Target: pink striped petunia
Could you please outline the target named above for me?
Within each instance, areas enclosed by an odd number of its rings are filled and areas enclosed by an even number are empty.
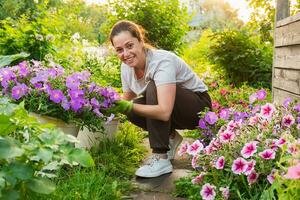
[[[229,198],[230,194],[229,187],[220,187],[220,189],[219,189],[222,193],[222,197],[226,200]]]
[[[259,156],[264,159],[267,160],[275,159],[275,155],[276,155],[275,151],[274,151],[271,149],[268,149],[264,150],[265,151],[259,153]]]
[[[274,184],[273,183],[275,180],[275,176],[276,170],[274,169],[273,168],[271,172],[267,177],[267,179],[270,184]]]
[[[215,189],[217,188],[215,186],[208,183],[207,183],[201,187],[203,188],[201,189],[200,194],[203,200],[214,200],[216,195]]]
[[[247,168],[247,161],[243,158],[240,157],[238,158],[233,161],[232,168],[231,168],[233,172],[233,173],[237,174],[241,175],[240,174],[245,172]]]
[[[181,156],[185,154],[186,153],[189,146],[189,144],[187,141],[183,143],[180,147],[179,152],[178,150],[178,155]]]
[[[188,146],[187,151],[188,154],[193,155],[193,156],[197,154],[201,151],[202,151],[204,147],[202,143],[198,140],[195,141],[195,142]]]
[[[218,169],[223,169],[225,165],[225,160],[224,156],[222,156],[218,158],[215,164],[215,168]]]
[[[275,106],[273,104],[269,103],[265,104],[265,105],[261,107],[261,113],[260,113],[262,117],[266,119],[270,119],[275,111]]]
[[[259,174],[254,171],[252,171],[247,177],[248,184],[251,185],[256,182],[259,176]]]
[[[244,173],[245,175],[249,175],[254,169],[256,162],[255,160],[251,160],[247,162],[247,166],[245,172]]]
[[[241,153],[244,158],[248,158],[252,156],[253,156],[253,154],[257,152],[257,143],[259,142],[255,141],[251,141],[251,142],[244,144],[246,145],[242,148]]]
[[[221,133],[219,139],[220,137],[220,142],[222,143],[226,143],[233,140],[235,136],[235,134],[231,131],[223,131],[225,132]]]
[[[202,182],[205,174],[204,172],[201,172],[199,175],[194,178],[193,178],[191,182],[194,184],[198,184]]]
[[[282,126],[289,127],[295,123],[295,118],[290,114],[286,115],[285,115],[282,120]]]

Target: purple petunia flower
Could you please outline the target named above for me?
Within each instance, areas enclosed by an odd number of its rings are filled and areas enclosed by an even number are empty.
[[[21,78],[22,77],[26,77],[29,73],[28,67],[28,63],[25,61],[24,61],[20,63],[16,66],[18,72]]]
[[[18,84],[18,85],[13,87],[12,90],[12,98],[16,100],[17,100],[24,96],[28,92],[28,88],[23,82],[22,84]]]
[[[81,99],[71,99],[70,104],[73,111],[78,112],[83,106],[84,101]]]
[[[59,103],[63,100],[64,96],[63,92],[60,90],[51,90],[49,94],[50,96],[50,100],[56,103]]]
[[[260,90],[256,92],[256,96],[258,100],[264,100],[266,98],[267,92],[266,91],[262,89],[263,90]]]
[[[65,109],[63,110],[69,110],[71,106],[66,97],[64,97],[61,102],[61,106]]]
[[[286,109],[290,103],[291,101],[292,103],[292,98],[286,98],[283,103],[283,105]]]
[[[96,98],[92,98],[91,101],[91,105],[95,108],[100,108],[100,104],[98,100]]]
[[[298,104],[292,108],[295,109],[293,110],[300,112],[300,103]]]
[[[72,99],[76,99],[85,97],[84,96],[84,91],[79,89],[71,89],[73,90],[69,90],[69,95],[71,98]]]
[[[66,78],[66,85],[69,89],[74,90],[79,89],[80,85],[81,84],[79,79],[74,78],[73,76],[70,76]]]
[[[220,118],[226,120],[228,120],[230,116],[230,113],[229,109],[222,109],[219,114]]]
[[[218,118],[218,116],[213,112],[210,111],[206,113],[205,117],[205,121],[211,125],[215,124],[217,122]]]
[[[198,123],[198,124],[201,129],[207,129],[207,127],[204,119],[200,119]]]

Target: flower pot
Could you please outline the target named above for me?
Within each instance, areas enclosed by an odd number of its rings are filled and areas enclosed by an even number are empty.
[[[76,123],[66,123],[63,121],[62,120],[51,117],[46,116],[37,114],[35,113],[30,113],[30,115],[35,117],[39,122],[43,124],[50,123],[55,125],[55,126],[66,134],[73,135],[71,136],[77,137],[79,131],[79,127],[74,124]]]
[[[106,139],[111,140],[116,137],[115,136],[116,132],[117,132],[119,123],[119,119],[113,119],[113,120],[106,124],[104,124],[104,133],[96,132],[90,132],[88,129],[84,128],[84,129],[79,131],[77,139],[81,142],[80,143],[74,145],[77,147],[85,148],[89,149],[92,147],[96,147],[98,146],[100,141]]]

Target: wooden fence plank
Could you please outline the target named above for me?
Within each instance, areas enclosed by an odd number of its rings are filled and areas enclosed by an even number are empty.
[[[292,93],[300,95],[300,71],[289,70],[283,69],[279,69],[275,68],[274,73],[273,87],[279,88],[285,90],[292,92]]]
[[[300,95],[296,95],[283,90],[277,88],[273,88],[272,93],[273,91],[273,102],[277,103],[282,104],[285,99],[291,97],[289,98],[298,99],[300,102]]]
[[[274,87],[289,91],[295,94],[300,95],[300,70],[298,71],[294,70],[282,69],[275,68],[274,71],[273,78],[273,87]]]
[[[281,26],[281,27],[275,29],[275,47],[287,46],[291,45],[295,45],[300,44],[300,21],[296,21],[285,26]]]
[[[283,68],[296,69],[300,70],[300,45],[295,45],[297,46],[292,46],[277,48],[275,48],[274,59],[274,67],[279,68]]]
[[[276,26],[277,28],[283,26],[287,25],[294,22],[300,21],[300,13],[295,14],[297,15],[291,16],[276,22]]]

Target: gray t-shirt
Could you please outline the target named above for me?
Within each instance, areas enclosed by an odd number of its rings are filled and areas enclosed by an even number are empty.
[[[208,90],[207,86],[203,82],[189,67],[182,59],[173,53],[168,51],[163,50],[151,49],[147,49],[146,63],[144,77],[137,79],[133,68],[123,63],[122,62],[121,69],[121,74],[122,86],[123,92],[133,92],[137,95],[142,94],[145,90],[150,80],[154,80],[156,86],[159,86],[165,84],[175,83],[179,84],[184,88],[191,90],[195,92],[198,91],[203,92]]]

